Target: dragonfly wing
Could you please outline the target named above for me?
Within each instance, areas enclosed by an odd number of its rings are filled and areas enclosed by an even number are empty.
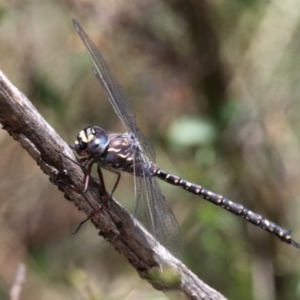
[[[93,61],[94,65],[93,70],[98,80],[102,86],[112,105],[115,111],[123,123],[133,135],[134,143],[136,147],[136,155],[135,163],[141,170],[135,178],[136,206],[135,212],[137,217],[154,236],[155,238],[176,256],[181,257],[182,237],[180,229],[175,217],[172,212],[167,202],[161,192],[155,178],[153,178],[149,169],[149,161],[155,162],[155,152],[151,143],[142,133],[136,124],[136,118],[132,103],[129,97],[123,89],[113,74],[99,51],[95,45],[90,39],[81,26],[76,20],[73,20],[75,28],[86,47]]]
[[[94,65],[93,71],[96,77],[102,86],[109,100],[115,111],[127,129],[132,132],[139,143],[139,145],[143,150],[145,154],[151,161],[155,161],[155,152],[151,143],[141,132],[136,124],[136,117],[132,102],[129,96],[124,90],[108,66],[106,62],[100,52],[95,45],[90,39],[81,26],[77,21],[73,19],[74,26],[79,35],[87,49],[93,61]]]
[[[143,168],[143,172],[142,176],[135,176],[136,184],[136,197],[135,216],[141,221],[148,231],[152,233],[154,237],[174,255],[180,259],[182,255],[182,247],[183,241],[181,231],[178,223],[168,203],[162,193],[156,179],[152,176],[147,168]]]

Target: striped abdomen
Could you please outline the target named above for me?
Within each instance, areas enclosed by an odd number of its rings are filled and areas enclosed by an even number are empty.
[[[290,235],[291,231],[284,228],[280,226],[275,223],[268,220],[258,214],[253,212],[242,205],[229,200],[223,196],[219,194],[214,193],[206,189],[199,185],[191,183],[176,176],[168,173],[153,165],[152,167],[153,175],[166,182],[173,185],[178,186],[193,194],[197,195],[206,200],[229,211],[230,212],[243,218],[249,222],[265,230],[281,239],[281,240],[298,248],[300,248],[300,245],[293,240]]]

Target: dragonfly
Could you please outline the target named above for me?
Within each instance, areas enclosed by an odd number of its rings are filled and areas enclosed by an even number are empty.
[[[151,143],[143,134],[137,125],[135,112],[131,100],[109,68],[102,55],[78,22],[73,19],[74,26],[88,51],[94,65],[93,72],[100,83],[119,118],[127,129],[126,133],[108,133],[102,128],[98,126],[87,126],[78,133],[75,143],[71,147],[79,156],[78,160],[84,168],[85,174],[82,192],[86,192],[88,188],[92,166],[96,163],[102,191],[109,198],[118,186],[121,176],[121,172],[126,172],[134,176],[135,196],[135,209],[134,213],[136,217],[156,239],[160,243],[168,249],[175,256],[180,257],[182,253],[183,238],[179,225],[168,203],[163,195],[157,182],[156,178],[181,188],[230,212],[263,229],[277,237],[284,242],[300,249],[300,244],[292,239],[290,230],[286,229],[239,204],[232,201],[221,195],[208,190],[200,185],[192,183],[177,176],[164,171],[155,164],[155,151]],[[106,190],[101,168],[117,174],[117,179],[109,196]]]

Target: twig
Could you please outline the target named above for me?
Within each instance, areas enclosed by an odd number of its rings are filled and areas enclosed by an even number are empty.
[[[26,279],[26,268],[25,264],[21,263],[20,262],[17,268],[15,278],[12,286],[10,290],[10,300],[19,300],[21,295],[22,287]]]
[[[79,209],[84,211],[87,215],[91,215],[94,210],[102,204],[99,186],[95,180],[91,180],[88,191],[83,197],[62,183],[67,182],[77,186],[82,186],[83,173],[79,166],[71,162],[56,151],[60,151],[69,157],[74,157],[70,148],[43,118],[32,104],[6,77],[0,70],[0,121],[5,129],[14,139],[18,141],[37,163],[45,174],[49,176],[51,182],[57,185],[60,190],[64,192],[65,197],[73,202]],[[203,299],[218,300],[225,299],[222,295],[204,283],[183,264],[164,249],[155,240],[120,204],[111,199],[105,206],[101,213],[94,215],[91,220],[95,227],[100,230],[99,234],[114,246],[117,251],[127,258],[129,262],[137,271],[142,279],[146,279],[155,288],[176,297],[180,296],[189,299]],[[162,269],[170,269],[175,276],[165,276],[171,272],[161,273]]]

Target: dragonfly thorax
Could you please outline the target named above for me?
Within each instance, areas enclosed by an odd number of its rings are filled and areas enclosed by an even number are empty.
[[[109,143],[109,140],[108,135],[105,130],[104,131],[101,127],[95,126],[88,126],[79,132],[76,139],[73,147],[76,152],[79,156],[98,156],[103,154],[108,147]]]

